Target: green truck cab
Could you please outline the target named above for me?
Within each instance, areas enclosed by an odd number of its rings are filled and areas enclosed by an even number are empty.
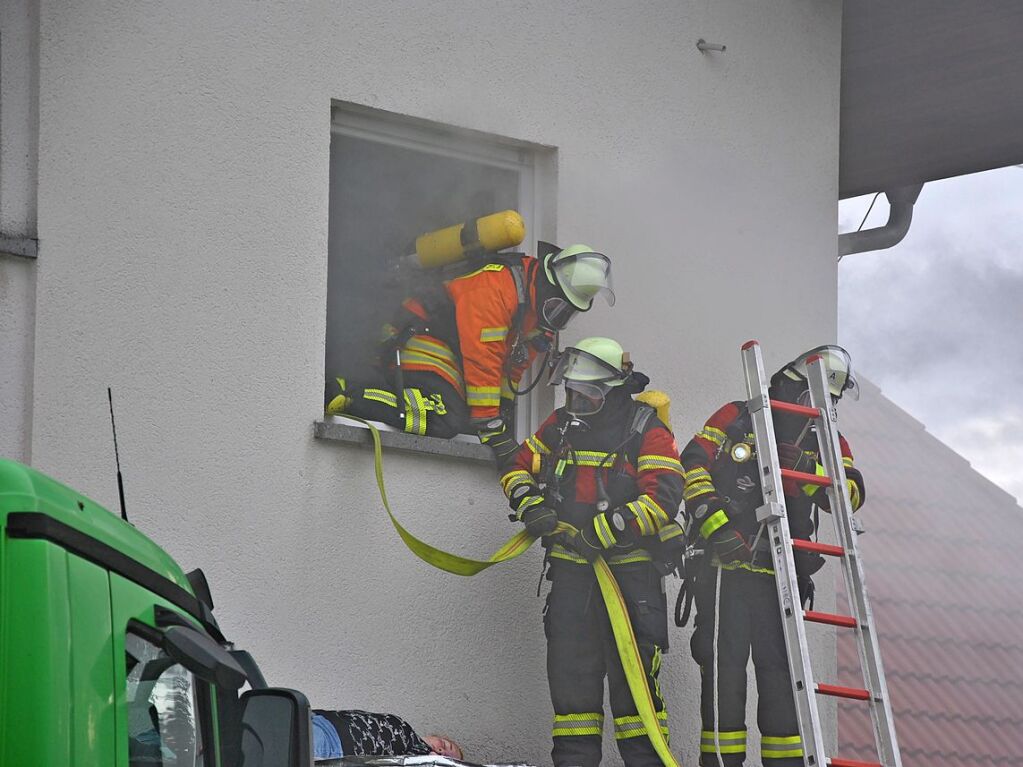
[[[200,570],[186,575],[169,555],[130,524],[70,488],[21,463],[0,459],[0,765],[15,767],[73,765],[195,767],[307,767],[312,763],[309,703],[300,692],[267,686],[249,653],[233,650],[214,620],[212,597]]]

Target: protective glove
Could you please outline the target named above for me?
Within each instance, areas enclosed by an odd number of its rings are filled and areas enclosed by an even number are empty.
[[[816,466],[816,459],[797,445],[781,442],[777,446],[781,468],[808,473],[814,473]]]
[[[574,550],[588,562],[593,562],[604,553],[605,550],[596,534],[595,529],[590,526],[584,526],[570,541],[572,550]]]
[[[711,536],[710,541],[717,559],[723,564],[727,564],[739,561],[748,562],[752,561],[753,553],[751,545],[730,521],[720,528]]]
[[[500,417],[489,419],[481,419],[474,422],[480,441],[493,449],[499,465],[517,452],[519,445],[515,440],[512,431],[505,420]]]
[[[524,525],[526,530],[530,535],[538,538],[550,535],[555,532],[558,522],[558,518],[554,509],[543,505],[536,505],[528,508],[521,513],[520,520]]]

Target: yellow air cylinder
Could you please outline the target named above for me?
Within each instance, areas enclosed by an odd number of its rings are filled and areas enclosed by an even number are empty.
[[[670,398],[665,392],[657,390],[649,390],[636,395],[635,399],[655,408],[659,419],[671,430],[670,411]]]
[[[521,216],[516,210],[506,210],[476,219],[423,234],[416,239],[416,251],[412,260],[422,268],[435,268],[461,260],[474,250],[495,251],[521,244],[525,235],[525,225]]]

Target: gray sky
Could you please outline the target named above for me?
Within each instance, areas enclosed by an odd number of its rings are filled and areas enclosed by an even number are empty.
[[[915,208],[912,227],[903,242],[889,250],[847,256],[839,267],[839,337],[852,356],[854,367],[882,388],[883,393],[923,423],[929,431],[966,458],[977,470],[1023,501],[1023,235],[1023,168],[1012,167],[925,185]],[[870,203],[870,196],[842,202],[839,209],[840,231],[855,230]],[[882,225],[888,217],[887,200],[881,196],[863,228]]]

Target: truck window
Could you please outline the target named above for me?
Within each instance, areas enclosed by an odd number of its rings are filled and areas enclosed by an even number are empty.
[[[126,637],[126,686],[128,746],[130,767],[201,767],[206,764],[203,752],[202,721],[197,704],[197,681],[191,673],[168,657],[161,649],[143,637],[129,632]]]

